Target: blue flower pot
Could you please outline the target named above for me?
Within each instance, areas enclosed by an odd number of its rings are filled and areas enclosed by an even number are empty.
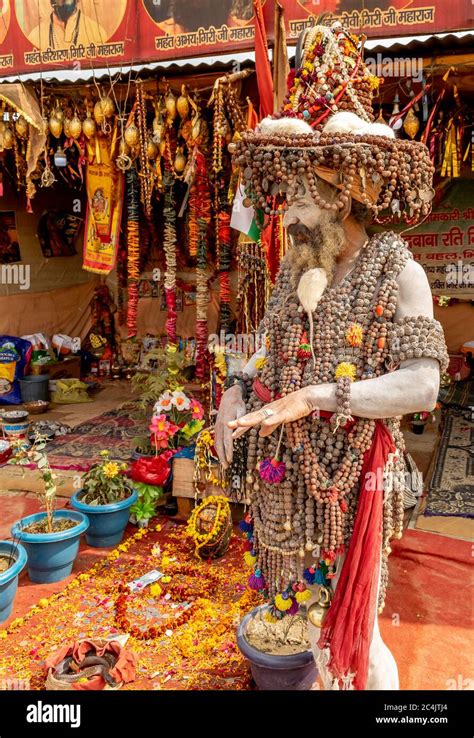
[[[135,489],[128,498],[117,502],[104,505],[90,505],[81,501],[81,496],[85,493],[82,489],[71,497],[71,503],[73,507],[86,515],[89,521],[89,528],[85,538],[90,547],[112,547],[117,545],[121,542],[130,514],[130,507],[138,500],[138,494]]]
[[[71,574],[73,564],[78,552],[81,533],[86,531],[89,525],[87,518],[79,512],[62,509],[54,512],[54,518],[68,519],[77,521],[77,525],[64,531],[40,534],[29,533],[24,530],[26,526],[44,519],[45,513],[41,512],[24,518],[14,525],[12,529],[12,536],[22,541],[28,554],[28,571],[30,580],[35,583],[51,583],[61,581]]]
[[[19,575],[27,563],[27,554],[25,548],[20,544],[15,544],[11,541],[0,541],[0,556],[9,555],[13,552],[15,559],[13,564],[4,572],[0,572],[0,623],[8,619],[12,612],[14,599],[18,585],[18,579]]]
[[[246,632],[250,622],[253,618],[268,609],[268,605],[262,605],[255,608],[244,616],[238,628],[237,635],[237,644],[241,652],[249,662],[253,678],[260,690],[282,690],[296,691],[309,690],[317,677],[318,672],[311,649],[295,654],[278,656],[266,653],[257,649],[250,644],[246,637]]]

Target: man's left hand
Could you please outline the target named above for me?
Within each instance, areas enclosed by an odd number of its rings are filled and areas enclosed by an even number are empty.
[[[228,427],[234,431],[232,435],[233,439],[237,438],[244,434],[249,428],[260,425],[260,435],[264,437],[271,435],[275,429],[282,424],[292,422],[308,415],[315,410],[314,403],[314,393],[309,385],[286,396],[265,405],[259,410],[242,416],[235,420],[228,422]]]

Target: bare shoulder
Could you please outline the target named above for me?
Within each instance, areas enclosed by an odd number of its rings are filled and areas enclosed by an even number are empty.
[[[432,318],[433,316],[433,307],[432,294],[426,274],[422,266],[412,259],[409,259],[397,278],[399,289],[397,308],[395,315],[395,320],[397,321],[409,316],[423,315]]]

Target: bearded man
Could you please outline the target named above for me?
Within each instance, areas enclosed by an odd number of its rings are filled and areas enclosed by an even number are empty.
[[[71,46],[86,45],[91,43],[100,44],[107,42],[107,36],[104,30],[96,18],[91,18],[84,13],[80,0],[51,0],[52,12],[45,18],[40,18],[39,23],[33,30],[29,36],[30,42],[41,51],[48,49],[65,49]]]
[[[276,213],[274,196],[285,195],[284,221],[290,241],[261,328],[267,337],[263,360],[251,359],[242,376],[232,377],[221,401],[216,427],[216,447],[223,466],[231,464],[235,439],[247,434],[247,486],[251,512],[244,522],[255,567],[248,584],[268,596],[274,618],[297,612],[300,606],[306,607],[312,648],[326,688],[398,689],[397,666],[379,633],[376,611],[384,606],[391,539],[402,535],[403,516],[404,444],[399,424],[401,415],[434,408],[438,392],[440,367],[448,364],[442,328],[433,318],[432,299],[426,275],[420,265],[413,261],[404,241],[392,231],[369,236],[366,227],[372,216],[380,219],[387,209],[411,223],[430,212],[432,167],[426,147],[415,142],[396,140],[390,127],[372,121],[371,92],[376,85],[364,67],[356,38],[339,27],[318,27],[311,29],[305,41],[303,57],[281,114],[241,137],[234,159],[242,172],[248,197],[268,214]]]

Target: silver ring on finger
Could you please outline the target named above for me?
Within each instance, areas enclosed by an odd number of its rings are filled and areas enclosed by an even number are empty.
[[[261,410],[261,412],[265,420],[266,419],[274,415],[275,414],[273,410],[269,408],[265,408]]]

